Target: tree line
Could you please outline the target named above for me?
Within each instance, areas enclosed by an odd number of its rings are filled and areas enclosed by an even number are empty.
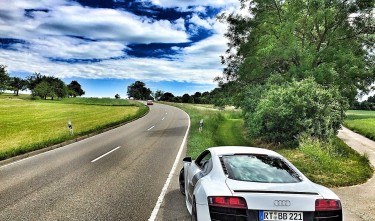
[[[373,96],[369,96],[367,100],[361,102],[357,101],[356,101],[352,104],[351,109],[360,110],[371,110],[375,111],[375,95]]]
[[[85,92],[77,81],[73,81],[67,85],[60,79],[56,77],[50,76],[46,76],[39,73],[35,73],[23,79],[19,77],[10,77],[6,69],[6,65],[0,65],[0,93],[6,90],[13,90],[17,97],[20,91],[24,91],[28,89],[30,90],[33,97],[39,97],[43,99],[51,98],[52,100],[55,98],[60,98],[81,96],[85,94]]]
[[[173,93],[160,90],[157,90],[153,93],[150,88],[147,88],[145,83],[141,81],[137,81],[128,86],[127,90],[127,94],[129,98],[140,100],[148,100],[150,99],[160,101],[172,102],[183,103],[206,104],[213,104],[216,106],[222,107],[226,105],[224,97],[225,97],[225,92],[226,86],[216,88],[209,92],[208,91],[204,92],[196,92],[190,96],[187,92],[181,96],[175,96]]]

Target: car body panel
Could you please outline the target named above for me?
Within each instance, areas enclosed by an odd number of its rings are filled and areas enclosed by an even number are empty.
[[[306,181],[299,183],[275,184],[263,183],[259,183],[239,181],[229,179],[225,180],[227,185],[232,192],[234,196],[241,196],[246,199],[248,208],[259,210],[266,208],[273,210],[305,211],[311,211],[315,209],[315,200],[322,197],[315,187],[313,187],[310,182]],[[289,200],[291,203],[291,205],[287,207],[279,207],[273,205],[275,200]]]

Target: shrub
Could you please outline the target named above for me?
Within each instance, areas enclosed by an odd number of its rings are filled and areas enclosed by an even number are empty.
[[[268,86],[267,90],[263,95],[259,101],[253,112],[247,113],[246,120],[251,132],[252,136],[266,142],[289,144],[297,142],[297,138],[302,134],[306,134],[319,139],[327,140],[331,135],[336,134],[345,116],[345,111],[348,106],[346,100],[341,96],[336,88],[325,88],[317,83],[311,78],[300,81],[293,81],[290,83]]]

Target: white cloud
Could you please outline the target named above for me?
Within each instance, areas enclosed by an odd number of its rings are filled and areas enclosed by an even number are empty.
[[[186,30],[185,25],[185,20],[182,18],[180,18],[175,21],[174,22],[175,25],[173,26],[177,29],[175,30],[180,30],[184,31]]]
[[[88,38],[104,40],[121,41],[131,43],[145,43],[158,42],[171,43],[184,42],[188,41],[186,33],[175,29],[170,21],[166,20],[153,21],[149,19],[136,16],[130,13],[111,9],[100,9],[84,8],[80,6],[70,6],[68,7],[60,7],[59,9],[52,13],[52,17],[39,26],[43,34],[59,35],[64,34],[79,36],[83,36]],[[66,18],[63,20],[60,18]]]
[[[152,2],[152,4],[157,5],[161,7],[172,8],[176,7],[180,8],[184,10],[192,10],[188,8],[190,7],[188,6],[196,6],[201,8],[203,6],[221,7],[225,7],[232,4],[239,5],[239,1],[237,0],[207,0],[201,1],[203,0],[140,0],[138,1],[147,2]]]
[[[198,26],[199,26],[203,27],[207,29],[211,29],[211,25],[208,20],[205,20],[201,18],[196,14],[192,14],[194,15],[189,19],[189,23],[190,22]]]
[[[67,35],[80,36],[90,39],[116,41],[131,43],[149,43],[153,42],[168,43],[188,42],[188,36],[180,26],[174,24],[167,20],[154,21],[148,18],[136,16],[128,12],[111,9],[90,8],[77,5],[66,5],[61,1],[55,1],[60,3],[60,5],[48,8],[48,11],[39,11],[29,12],[33,15],[33,19],[24,15],[24,7],[37,8],[40,6],[43,10],[43,4],[31,5],[29,1],[24,4],[12,4],[9,6],[10,10],[0,11],[0,37],[4,38],[8,38],[16,36],[22,39],[26,40],[44,35],[61,36]]]
[[[117,42],[105,41],[87,41],[75,38],[65,37],[47,37],[45,38],[40,38],[32,40],[30,46],[27,50],[34,52],[45,57],[54,57],[66,59],[102,59],[114,57],[124,56],[123,50],[127,47],[122,44]],[[22,47],[20,50],[24,50]]]
[[[181,50],[180,49],[180,47],[174,46],[170,48],[175,51]]]

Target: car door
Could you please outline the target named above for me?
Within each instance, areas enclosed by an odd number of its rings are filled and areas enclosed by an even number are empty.
[[[193,199],[193,195],[196,184],[199,180],[210,172],[212,168],[212,163],[211,154],[209,150],[207,150],[200,154],[194,162],[192,162],[188,171],[187,178],[188,181],[187,186],[187,196],[190,203],[192,203]]]

